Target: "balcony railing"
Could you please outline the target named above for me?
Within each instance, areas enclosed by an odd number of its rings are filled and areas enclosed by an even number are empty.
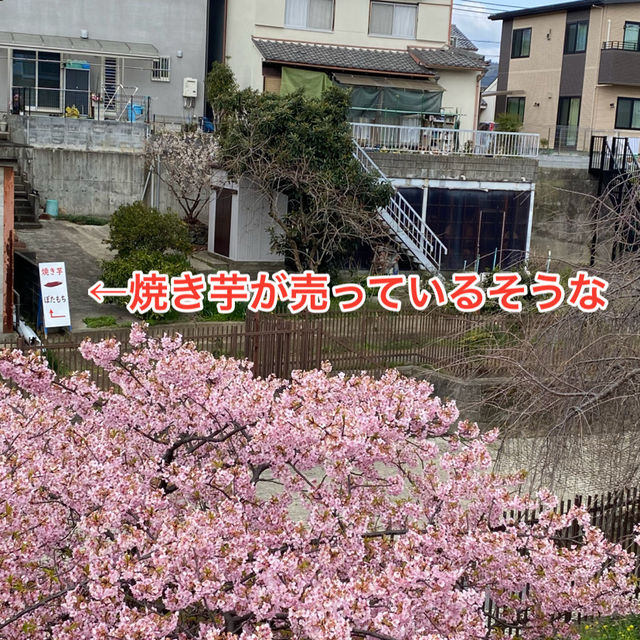
[[[438,155],[472,155],[506,157],[537,157],[539,152],[540,138],[539,134],[433,128],[372,124],[366,123],[352,123],[353,138],[365,149],[391,151],[414,152]]]
[[[640,51],[640,43],[636,42],[612,41],[605,41],[602,46],[602,50],[615,50],[636,51],[636,52]]]
[[[151,119],[151,97],[139,95],[135,92],[121,90],[112,92],[109,96],[105,95],[94,94],[87,90],[57,89],[14,86],[11,91],[10,111],[26,115],[48,115],[52,114],[67,115],[98,120],[109,119],[130,122],[142,122],[149,123]]]

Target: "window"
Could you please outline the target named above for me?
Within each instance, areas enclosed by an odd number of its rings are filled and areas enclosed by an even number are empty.
[[[626,50],[631,50],[636,51],[640,50],[640,23],[634,22],[625,22],[624,35],[624,41],[623,48]]]
[[[25,50],[14,50],[12,68],[13,78],[12,95],[19,93],[22,106],[54,110],[59,110],[61,106],[60,102],[61,76],[61,64],[60,53],[40,52]]]
[[[286,0],[285,27],[329,31],[333,29],[334,7],[334,0]]]
[[[581,21],[567,24],[565,38],[564,53],[566,54],[581,53],[586,51],[588,29],[589,21]]]
[[[506,109],[507,113],[513,113],[518,115],[521,122],[525,121],[524,120],[525,104],[525,97],[512,97],[507,99]]]
[[[618,98],[615,127],[617,129],[640,129],[640,99],[628,98],[622,98]]]
[[[556,149],[560,149],[564,148],[575,149],[578,141],[581,101],[581,97],[559,97],[558,112],[556,132],[554,145]]]
[[[524,28],[522,29],[517,29],[513,31],[512,40],[511,58],[520,58],[529,57],[531,45],[531,35],[532,31],[531,28]]]
[[[379,2],[375,1],[371,3],[369,34],[373,35],[412,39],[416,39],[417,11],[417,5],[388,2]]]
[[[170,82],[170,57],[161,57],[153,60],[152,72],[151,79],[154,81]]]

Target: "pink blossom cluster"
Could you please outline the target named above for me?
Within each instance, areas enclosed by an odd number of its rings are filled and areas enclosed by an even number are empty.
[[[559,516],[551,494],[520,498],[515,491],[524,476],[501,477],[492,473],[488,446],[497,436],[460,419],[455,404],[434,397],[432,385],[389,372],[383,377],[331,375],[329,366],[313,372],[294,372],[291,380],[255,378],[248,362],[214,357],[177,338],[150,339],[142,327],[133,327],[129,353],[113,340],[81,346],[83,355],[108,370],[114,389],[100,392],[85,373],[58,379],[42,359],[15,351],[0,356],[0,375],[15,384],[0,387],[0,639],[111,640],[347,639],[462,640],[487,637],[487,618],[482,607],[489,597],[501,608],[490,635],[499,637],[503,627],[521,618],[523,639],[546,638],[575,633],[566,614],[607,615],[632,611],[634,557],[605,539],[581,507]],[[505,516],[505,512],[539,508],[542,513],[535,524]],[[559,539],[573,523],[580,536],[560,544]]]

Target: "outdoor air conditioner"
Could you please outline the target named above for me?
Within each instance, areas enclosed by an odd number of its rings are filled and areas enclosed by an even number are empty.
[[[198,82],[196,78],[184,78],[183,83],[183,97],[188,98],[197,98],[198,88]]]

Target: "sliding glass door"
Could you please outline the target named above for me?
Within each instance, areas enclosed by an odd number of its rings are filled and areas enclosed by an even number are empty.
[[[12,96],[17,93],[20,95],[22,107],[57,111],[61,110],[61,64],[60,53],[40,52],[25,50],[13,50],[13,66]]]

